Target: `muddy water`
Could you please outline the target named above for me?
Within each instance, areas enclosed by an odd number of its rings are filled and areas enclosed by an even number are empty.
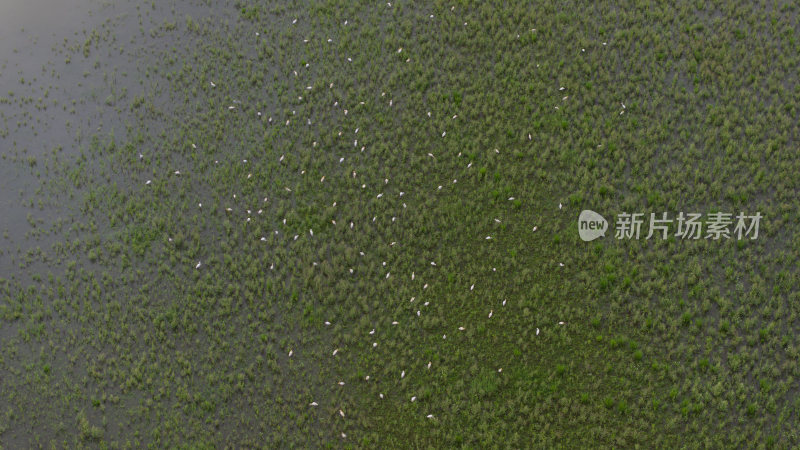
[[[140,28],[147,30],[175,16],[165,17],[146,6],[127,0],[2,0],[0,4],[0,279],[30,280],[37,255],[46,254],[53,260],[52,244],[74,236],[68,234],[70,228],[81,219],[82,190],[76,186],[57,186],[51,180],[68,180],[62,164],[78,159],[87,152],[91,136],[124,136],[127,104],[144,89],[140,84],[142,65],[136,51],[144,37]]]

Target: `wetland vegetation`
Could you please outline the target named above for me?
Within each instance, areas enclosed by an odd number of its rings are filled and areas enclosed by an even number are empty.
[[[798,442],[800,329],[798,194],[798,4],[790,2],[629,2],[614,6],[596,2],[435,2],[291,1],[78,1],[79,18],[57,29],[0,29],[0,207],[0,446],[5,447],[167,448],[171,447],[374,448],[796,447]],[[759,212],[764,216],[758,240],[605,239],[581,242],[575,221],[583,208],[602,212]]]

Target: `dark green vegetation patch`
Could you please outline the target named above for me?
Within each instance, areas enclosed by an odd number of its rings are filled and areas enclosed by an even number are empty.
[[[228,2],[125,3],[98,9],[85,29],[58,35],[41,64],[17,66],[6,60],[0,71],[0,153],[7,180],[2,197],[15,212],[2,239],[0,294],[0,443],[6,446],[168,447],[375,448],[793,447],[798,445],[798,200],[798,5],[792,4],[632,2],[613,7],[600,2],[538,4],[498,2]],[[576,220],[582,208],[602,212],[762,212],[759,240],[601,239],[587,244],[578,238]]]

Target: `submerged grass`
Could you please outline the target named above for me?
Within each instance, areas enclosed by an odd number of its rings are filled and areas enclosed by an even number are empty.
[[[58,128],[75,143],[66,150],[28,156],[40,127],[31,109],[48,76],[18,84],[0,101],[3,158],[18,171],[40,180],[41,189],[20,194],[20,202],[58,210],[44,249],[23,249],[4,238],[2,257],[13,258],[0,284],[1,442],[9,446],[390,447],[717,447],[797,445],[797,202],[793,173],[797,166],[796,5],[636,4],[620,7],[572,2],[555,4],[253,3],[233,1],[135,5],[122,2],[98,30],[83,30],[54,48],[50,70],[90,71],[81,99],[59,99],[71,122]],[[586,208],[610,214],[626,211],[761,212],[766,218],[756,241],[578,240],[575,217]],[[30,212],[29,230],[48,228],[36,212]]]

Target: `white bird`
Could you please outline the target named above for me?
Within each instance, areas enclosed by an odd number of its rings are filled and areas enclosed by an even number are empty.
[[[396,325],[400,322],[395,321],[394,322],[393,320],[392,325]]]
[[[431,260],[431,265],[434,266],[436,266],[436,263],[432,261]]]
[[[564,264],[560,262],[559,261],[559,266],[562,267],[564,267]]]
[[[486,236],[485,240],[486,239],[487,240],[491,240],[492,239],[491,236]]]
[[[506,300],[504,299],[502,303],[503,306],[507,305],[506,304]]]
[[[318,403],[316,402],[312,402],[308,405],[313,406],[318,406]]]
[[[331,325],[331,322],[327,321],[326,321],[323,323],[327,326]]]
[[[293,355],[293,351],[291,349],[288,354],[289,358],[290,357]]]
[[[381,393],[380,392],[379,396],[382,400],[384,397],[385,396]]]
[[[375,329],[373,329],[368,333],[371,335],[373,335],[375,333]]]
[[[212,81],[210,82],[211,86],[212,87],[216,87],[216,84]]]
[[[340,381],[337,383],[341,386],[345,385],[345,382],[341,381]]]
[[[446,132],[447,131],[443,132],[441,136],[444,137],[445,137],[446,133]]]
[[[416,396],[412,396],[411,398],[411,402],[414,402],[416,400]]]
[[[388,279],[390,277],[390,273],[387,273],[385,278]]]
[[[532,230],[533,232],[537,231],[538,227],[536,226],[534,226]]]
[[[150,185],[151,184],[151,180],[147,180],[145,184],[148,185]]]
[[[373,344],[373,348],[377,346],[377,344],[375,341]]]
[[[413,272],[412,271],[411,280],[414,280],[415,278],[415,273]]]
[[[345,414],[344,413],[340,408],[339,413],[341,417],[345,417]]]
[[[201,262],[198,262],[195,268],[198,269],[201,267]]]
[[[177,170],[173,173],[176,175],[180,175],[180,172],[181,171]]]
[[[474,289],[474,285],[473,283],[470,287],[470,291],[472,291]]]
[[[493,314],[493,312],[491,309],[490,312],[488,316],[488,318],[491,318]]]
[[[427,365],[427,367],[429,370],[431,366],[431,362],[429,361]]]
[[[401,373],[401,378],[404,378],[405,374],[405,373],[404,369]]]
[[[514,197],[509,197],[508,200],[510,201],[512,201],[516,198]]]
[[[443,337],[443,339],[446,339],[446,334],[444,334]]]
[[[309,231],[311,236],[313,236],[313,229],[310,229]]]
[[[540,331],[539,328],[536,328],[536,335],[538,336]]]
[[[342,431],[341,436],[342,438],[346,438],[348,436],[343,432]]]
[[[563,206],[560,202],[559,204],[559,209],[562,209],[562,205]]]
[[[460,331],[464,331],[466,329],[462,326],[458,328]]]
[[[561,321],[557,323],[560,325],[564,325],[566,323],[562,321]]]
[[[337,354],[338,350],[338,348],[336,349],[332,352],[332,356],[335,356]]]

